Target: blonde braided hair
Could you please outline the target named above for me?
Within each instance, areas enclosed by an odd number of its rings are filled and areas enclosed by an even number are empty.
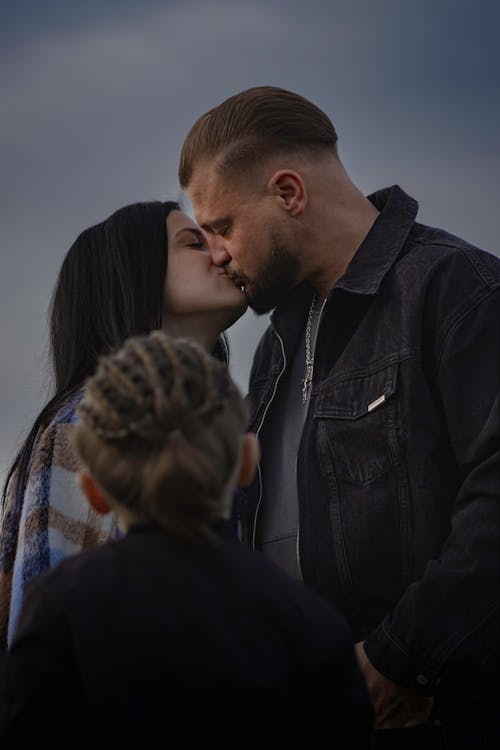
[[[75,432],[76,451],[102,489],[118,502],[182,536],[211,538],[211,525],[223,514],[223,495],[232,476],[238,456],[240,439],[246,428],[247,415],[244,403],[224,364],[210,355],[192,340],[171,338],[159,330],[146,336],[130,338],[116,353],[102,357],[95,373],[86,383],[83,397],[78,409],[78,421]]]

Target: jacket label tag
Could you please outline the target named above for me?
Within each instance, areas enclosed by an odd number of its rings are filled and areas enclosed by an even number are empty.
[[[386,399],[385,393],[378,398],[372,402],[368,405],[368,412],[372,411],[383,403]]]

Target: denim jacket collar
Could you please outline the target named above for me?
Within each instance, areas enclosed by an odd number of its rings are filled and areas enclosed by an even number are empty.
[[[342,289],[349,292],[362,295],[373,295],[377,293],[384,278],[396,260],[414,223],[418,209],[417,201],[405,193],[397,184],[367,196],[380,213],[349,264],[345,273],[335,284],[334,289]],[[313,292],[312,286],[307,282],[302,282],[292,292],[280,307],[275,309],[271,315],[271,323],[274,329],[279,332],[288,355],[293,353],[297,340],[297,333],[303,329]]]
[[[380,213],[352,259],[345,273],[336,283],[335,288],[358,294],[373,295],[379,291],[382,281],[396,260],[415,221],[418,209],[417,201],[405,193],[397,184],[369,195],[368,198]]]
[[[279,307],[274,309],[270,319],[272,326],[283,340],[284,345],[287,355],[292,355],[298,342],[298,335],[304,328],[306,319],[313,294],[313,286],[307,281],[301,283],[296,287],[293,290]]]

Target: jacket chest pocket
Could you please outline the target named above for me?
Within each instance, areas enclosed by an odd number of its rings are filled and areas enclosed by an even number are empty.
[[[327,447],[335,477],[356,483],[367,483],[392,469],[400,460],[398,414],[396,393],[397,373],[397,362],[387,367],[365,374],[343,379],[337,382],[333,379],[324,383],[318,395],[315,410],[315,417],[324,421],[326,428],[322,433],[327,439]]]

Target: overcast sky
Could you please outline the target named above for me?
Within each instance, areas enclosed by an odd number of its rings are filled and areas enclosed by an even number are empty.
[[[178,198],[177,161],[184,136],[197,116],[236,91],[255,85],[278,85],[307,96],[327,112],[338,130],[340,155],[354,182],[366,193],[397,183],[420,202],[419,220],[451,231],[500,256],[500,4],[494,0],[307,0],[196,1],[192,0],[0,0],[1,199],[0,204],[1,304],[0,478],[47,396],[47,307],[62,259],[79,232],[124,205],[139,200]],[[267,321],[249,312],[230,331],[234,377],[245,391],[252,352]]]

